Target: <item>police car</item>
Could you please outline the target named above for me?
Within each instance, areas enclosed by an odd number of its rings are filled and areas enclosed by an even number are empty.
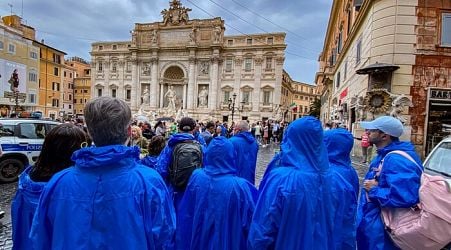
[[[28,164],[34,164],[40,153],[45,136],[49,131],[60,123],[48,120],[34,119],[9,119],[0,119],[0,143],[2,151],[2,154],[0,158],[0,182],[11,182],[17,180],[18,176]]]

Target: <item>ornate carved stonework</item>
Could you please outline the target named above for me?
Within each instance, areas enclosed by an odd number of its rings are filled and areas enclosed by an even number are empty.
[[[263,58],[259,57],[255,58],[255,64],[259,66],[262,65],[263,61]]]
[[[170,2],[170,6],[169,10],[165,9],[161,12],[161,13],[163,17],[163,24],[166,25],[178,25],[182,23],[185,24],[187,23],[189,19],[188,12],[192,10],[192,9],[184,7],[182,5],[179,0],[173,0]]]
[[[235,62],[236,66],[242,66],[243,60],[242,58],[235,58]]]

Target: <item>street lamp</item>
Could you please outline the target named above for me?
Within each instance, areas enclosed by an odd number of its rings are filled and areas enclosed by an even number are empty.
[[[229,97],[228,104],[228,110],[231,111],[232,121],[233,123],[235,110],[242,112],[243,111],[245,102],[243,101],[240,102],[241,105],[240,108],[235,108],[237,94],[235,93],[232,95],[233,99]]]

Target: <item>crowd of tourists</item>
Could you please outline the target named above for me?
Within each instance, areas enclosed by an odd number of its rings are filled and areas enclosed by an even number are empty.
[[[354,140],[352,134],[342,127],[324,131],[320,120],[309,116],[295,120],[285,128],[283,124],[256,123],[251,125],[245,120],[228,127],[224,124],[210,122],[200,125],[190,117],[182,118],[167,141],[165,124],[159,123],[152,129],[146,123],[131,125],[131,111],[126,103],[118,99],[101,96],[87,103],[84,112],[88,134],[73,124],[61,124],[49,132],[45,139],[41,154],[35,164],[28,167],[20,177],[18,190],[12,204],[13,240],[15,249],[357,249],[397,249],[385,230],[380,214],[383,207],[410,207],[418,203],[421,171],[421,162],[411,143],[399,141],[404,126],[395,118],[384,116],[369,122],[360,122],[368,133],[368,141],[377,148],[377,155],[370,164],[363,186],[359,186],[358,176],[351,164],[350,155]],[[270,130],[276,143],[280,141],[280,151],[269,164],[258,189],[255,185],[255,172],[259,143],[267,144]],[[394,150],[400,150],[408,154],[415,162],[410,161],[400,154],[388,154]]]

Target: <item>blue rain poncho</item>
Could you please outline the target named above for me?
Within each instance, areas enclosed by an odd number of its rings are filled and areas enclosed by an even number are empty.
[[[142,159],[141,158],[141,163],[144,165],[153,169],[156,169],[156,167],[158,156],[148,155],[146,156]]]
[[[320,122],[314,117],[304,117],[291,123],[288,127],[281,145],[280,166],[274,168],[268,173],[264,184],[260,186],[260,193],[250,230],[248,245],[250,249],[333,249],[333,220],[336,212],[333,199],[334,189],[327,159],[327,152],[323,142],[323,131]]]
[[[206,156],[208,163],[204,169],[199,169],[194,172],[191,178],[179,207],[177,215],[177,249],[246,249],[247,238],[256,200],[257,192],[254,186],[244,179],[241,178],[236,175],[235,154],[232,144],[224,137],[215,137],[211,142],[207,149]]]
[[[39,200],[39,198],[47,182],[36,182],[32,180],[29,175],[32,168],[30,165],[19,177],[17,192],[12,202],[11,208],[12,222],[12,229],[13,249],[31,249],[32,246],[31,241],[28,237],[31,229],[32,222]]]
[[[367,192],[363,189],[361,190],[357,217],[357,241],[358,249],[398,249],[391,240],[389,235],[385,231],[381,216],[381,207],[390,207],[395,208],[399,207],[408,208],[413,206],[419,202],[419,193],[421,170],[413,163],[402,155],[396,154],[390,154],[384,160],[384,165],[378,179],[378,186],[373,187]],[[407,153],[422,167],[421,160],[414,150],[414,146],[409,142],[401,142],[397,139],[385,147],[377,150],[377,156],[370,164],[368,172],[365,177],[365,180],[374,179],[380,162],[388,152],[395,150],[401,150]]]
[[[334,233],[335,249],[356,249],[356,219],[357,203],[359,188],[359,182],[357,173],[351,164],[351,160],[350,156],[353,146],[354,139],[351,133],[345,129],[339,128],[330,130],[324,132],[324,142],[327,149],[330,167],[330,169],[334,174],[334,178],[331,180],[335,183],[334,185],[337,189],[337,193],[343,192],[345,195],[339,196],[340,200],[335,200],[335,207],[337,212],[334,221],[335,228]]]
[[[83,148],[73,153],[72,159],[75,163],[74,167],[66,169],[53,176],[44,189],[33,222],[31,236],[35,249],[159,249],[172,246],[175,232],[175,212],[164,182],[156,171],[138,163],[139,157],[139,148],[120,145]]]
[[[202,135],[197,138],[193,135],[189,133],[178,133],[171,136],[167,144],[163,150],[158,157],[156,165],[156,169],[161,176],[162,176],[165,181],[169,191],[171,195],[176,209],[180,201],[183,196],[183,190],[175,190],[169,182],[168,178],[169,172],[169,167],[172,162],[172,152],[174,148],[178,143],[189,140],[194,141],[198,141],[202,145],[202,149],[204,156],[204,164],[205,162],[205,146],[204,148],[205,141],[202,143],[196,139],[202,138],[203,141]]]
[[[241,132],[230,138],[230,140],[234,147],[237,157],[236,161],[237,165],[237,176],[244,178],[253,184],[255,184],[255,173],[257,158],[258,149],[258,145],[255,139],[250,132]]]

